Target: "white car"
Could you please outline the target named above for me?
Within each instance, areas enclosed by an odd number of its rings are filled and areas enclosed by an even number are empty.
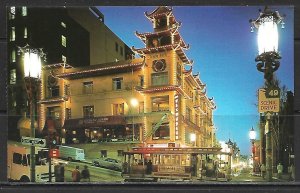
[[[109,169],[118,171],[122,171],[122,162],[118,160],[110,158],[99,158],[92,161],[92,163],[93,166],[101,167]]]

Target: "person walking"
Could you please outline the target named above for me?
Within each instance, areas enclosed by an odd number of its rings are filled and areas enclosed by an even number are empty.
[[[280,162],[277,166],[278,179],[281,179],[282,177],[283,167]]]
[[[152,172],[152,161],[150,160],[148,161],[146,167],[147,165],[146,170],[147,175],[148,174],[151,174]]]
[[[88,169],[88,167],[89,166],[85,165],[83,170],[81,172],[81,180],[84,182],[90,182],[90,173]]]
[[[289,179],[291,181],[293,181],[295,178],[295,169],[293,164],[292,164],[288,167]]]
[[[261,173],[262,178],[265,179],[266,172],[266,168],[264,164],[263,163],[260,167]]]
[[[62,163],[59,163],[59,164],[55,166],[55,178],[56,182],[64,182],[64,167]]]
[[[72,181],[75,182],[80,182],[80,175],[79,166],[75,166],[77,167],[72,171]]]

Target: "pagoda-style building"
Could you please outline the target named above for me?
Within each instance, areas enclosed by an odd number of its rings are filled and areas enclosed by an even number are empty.
[[[167,7],[159,7],[151,13],[145,13],[146,17],[153,23],[153,32],[136,34],[145,44],[145,48],[132,48],[141,58],[126,60],[75,68],[70,64],[65,63],[48,65],[43,67],[41,99],[38,103],[39,107],[39,130],[46,134],[49,129],[49,118],[56,121],[56,128],[54,133],[60,137],[59,143],[70,145],[86,143],[93,143],[93,155],[98,155],[101,148],[101,156],[120,158],[122,152],[134,146],[163,147],[183,147],[187,146],[208,147],[213,147],[215,143],[215,134],[213,122],[213,111],[216,107],[212,98],[208,98],[206,94],[206,85],[201,80],[199,74],[193,74],[193,66],[184,51],[190,47],[183,40],[179,32],[180,23],[176,21],[171,8]]]
[[[144,86],[135,88],[144,96],[145,105],[144,130],[144,142],[154,146],[158,144],[166,144],[178,146],[183,146],[188,145],[209,147],[213,146],[214,133],[212,119],[212,110],[216,109],[212,99],[207,98],[205,89],[206,85],[202,83],[198,75],[192,75],[192,61],[188,59],[185,50],[189,49],[189,45],[185,43],[179,32],[181,23],[176,20],[173,14],[172,8],[164,6],[156,9],[150,13],[145,12],[145,16],[150,20],[153,25],[153,32],[140,33],[136,31],[136,35],[146,44],[144,48],[137,49],[133,47],[133,51],[145,58],[146,64],[144,68]],[[189,70],[184,69],[189,66]]]

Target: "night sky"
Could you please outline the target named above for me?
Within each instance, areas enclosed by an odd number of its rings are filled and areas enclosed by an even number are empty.
[[[179,6],[181,7],[173,7],[173,13],[178,21],[182,22],[180,32],[186,43],[190,44],[190,49],[186,51],[187,56],[194,61],[193,70],[194,75],[200,71],[200,79],[207,84],[207,91],[208,97],[214,97],[217,107],[214,113],[214,122],[217,129],[217,138],[221,141],[228,141],[229,138],[237,143],[241,150],[242,154],[250,155],[250,142],[248,134],[252,126],[258,131],[259,114],[255,105],[257,103],[256,92],[264,83],[263,74],[257,71],[256,67],[255,58],[258,54],[257,39],[257,32],[251,33],[250,28],[249,19],[257,19],[260,10],[264,7],[253,6],[233,7],[196,6],[192,7]],[[156,7],[98,7],[100,11],[104,14],[105,24],[129,46],[134,46],[137,48],[145,47],[140,39],[135,36],[134,32],[153,32],[152,24],[144,15],[145,11],[152,12]],[[279,51],[282,57],[280,67],[276,74],[282,84],[287,86],[289,90],[294,91],[294,49],[293,45],[294,17],[294,9],[290,6],[285,6],[277,7],[271,6],[271,10],[277,10],[282,14],[286,15],[284,29],[279,28]]]

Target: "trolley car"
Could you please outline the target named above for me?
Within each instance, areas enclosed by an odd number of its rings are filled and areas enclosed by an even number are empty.
[[[147,181],[170,180],[215,180],[219,181],[222,180],[227,181],[231,179],[231,153],[221,152],[221,148],[209,148],[187,147],[168,147],[164,148],[160,147],[135,147],[130,151],[124,152],[123,167],[122,175],[125,181]],[[221,155],[227,156],[227,162],[220,160]]]

